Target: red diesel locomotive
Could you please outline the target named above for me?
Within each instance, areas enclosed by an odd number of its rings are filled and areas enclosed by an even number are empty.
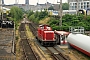
[[[52,31],[51,27],[50,27],[47,25],[39,25],[38,30],[38,37],[37,37],[39,41],[41,44],[41,45],[46,46],[53,46],[57,43],[56,42],[54,34],[54,31]]]

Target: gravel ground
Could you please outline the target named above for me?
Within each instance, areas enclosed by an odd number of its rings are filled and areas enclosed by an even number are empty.
[[[78,51],[74,49],[69,49],[65,48],[67,49],[62,49],[64,50],[66,55],[68,55],[71,59],[72,60],[90,60],[88,56],[87,56],[82,53],[81,53]]]

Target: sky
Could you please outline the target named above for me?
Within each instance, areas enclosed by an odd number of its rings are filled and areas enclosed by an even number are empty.
[[[37,3],[37,2],[41,4],[43,4],[47,2],[45,1],[49,2],[53,4],[57,4],[57,1],[60,2],[60,0],[29,0],[29,4],[32,5],[36,5]],[[4,3],[7,4],[15,4],[15,0],[4,0]],[[25,0],[17,0],[19,4],[25,4]],[[62,0],[63,3],[67,2],[67,0]]]

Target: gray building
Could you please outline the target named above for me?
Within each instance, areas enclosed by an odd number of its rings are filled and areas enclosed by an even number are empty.
[[[90,0],[68,0],[69,5],[69,9],[72,10],[76,10],[77,8],[77,4],[78,6],[78,9],[86,9],[90,8]],[[77,3],[78,1],[78,4]]]
[[[48,2],[44,4],[38,4],[37,2],[37,5],[33,5],[25,4],[16,4],[10,5],[6,5],[3,7],[10,8],[13,6],[16,6],[20,8],[23,8],[25,11],[30,10],[36,11],[41,10],[47,9],[51,6],[53,6],[55,10],[58,10],[59,9],[59,5],[57,4],[52,4]]]
[[[29,0],[25,0],[25,4],[29,5]]]
[[[33,5],[24,4],[15,4],[12,6],[18,6],[16,7],[23,8],[25,11],[30,10],[31,10],[31,6]],[[34,7],[35,6],[33,6],[33,7]]]
[[[35,10],[41,10],[48,9],[51,5],[52,7],[52,4],[48,2],[44,4],[41,4],[37,3],[36,7],[35,5]]]

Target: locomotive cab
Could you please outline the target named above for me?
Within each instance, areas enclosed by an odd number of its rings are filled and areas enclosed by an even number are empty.
[[[52,46],[56,45],[56,39],[55,41],[54,31],[52,31],[51,27],[47,25],[39,25],[38,29],[37,33],[38,31],[38,36],[37,34],[38,37],[37,38],[41,45],[46,46]]]
[[[58,45],[66,45],[67,44],[67,40],[66,39],[69,34],[69,32],[61,31],[55,31],[55,38]]]

